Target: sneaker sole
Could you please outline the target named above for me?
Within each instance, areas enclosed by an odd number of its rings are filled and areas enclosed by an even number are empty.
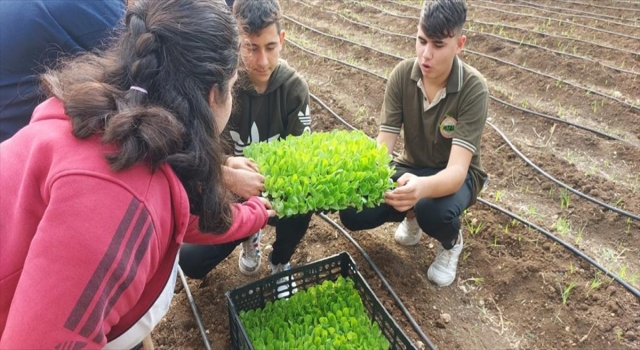
[[[394,235],[394,239],[397,244],[404,246],[412,246],[417,245],[420,241],[422,237],[422,231],[415,241],[411,241],[408,243],[402,243],[398,237]]]
[[[430,266],[427,272],[427,276],[429,280],[430,281],[434,284],[440,287],[446,287],[451,285],[455,280],[455,275],[454,277],[451,281],[445,284],[441,284],[435,281],[434,280],[432,277],[431,267]]]
[[[240,256],[238,263],[238,266],[241,273],[246,276],[253,276],[258,275],[261,264],[261,258],[254,270],[247,269],[242,263],[241,258]]]

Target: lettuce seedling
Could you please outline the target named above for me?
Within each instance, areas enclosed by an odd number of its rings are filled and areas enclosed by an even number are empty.
[[[334,131],[327,133],[322,132],[306,133],[297,137],[290,137],[268,143],[264,142],[254,143],[244,149],[244,155],[254,160],[265,177],[265,192],[262,194],[270,200],[279,217],[301,214],[311,211],[335,211],[353,207],[359,211],[366,207],[373,207],[384,202],[384,193],[395,186],[391,178],[395,170],[389,164],[392,158],[388,153],[385,145],[379,145],[361,131]]]

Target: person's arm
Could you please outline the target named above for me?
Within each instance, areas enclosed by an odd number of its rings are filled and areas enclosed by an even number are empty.
[[[305,131],[311,132],[311,118],[309,100],[309,91],[306,82],[299,76],[297,83],[289,92],[288,105],[293,107],[290,113],[289,111],[287,117],[288,123],[286,133],[286,135],[299,136]]]
[[[111,329],[142,297],[149,274],[154,272],[160,256],[158,241],[168,238],[155,231],[151,218],[144,205],[133,197],[130,192],[110,181],[95,177],[75,175],[62,177],[43,193],[48,199],[48,204],[31,244],[9,310],[6,326],[0,340],[0,349],[11,349],[102,348],[107,342],[106,335]]]
[[[410,209],[422,198],[440,198],[454,193],[458,191],[464,182],[473,154],[467,149],[453,144],[447,167],[434,175],[421,177],[408,173],[401,176],[397,181],[398,187],[392,191],[385,193],[385,202],[399,211],[406,211]]]
[[[380,114],[380,125],[377,140],[378,144],[385,144],[387,148],[388,154],[392,154],[394,150],[397,139],[403,125],[403,108],[402,73],[401,64],[392,71],[385,89],[385,94]]]
[[[253,235],[260,229],[266,226],[268,218],[275,215],[275,213],[266,199],[256,197],[252,197],[243,203],[236,203],[231,206],[232,212],[232,225],[227,231],[221,234],[215,233],[203,233],[198,228],[198,217],[193,215],[191,217],[184,240],[186,243],[199,244],[218,244],[230,242]]]
[[[377,137],[377,143],[380,145],[385,145],[387,149],[388,154],[392,155],[398,136],[398,134],[381,131],[380,131]]]

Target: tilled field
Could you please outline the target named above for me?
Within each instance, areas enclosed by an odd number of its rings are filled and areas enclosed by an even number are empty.
[[[374,230],[351,233],[372,258],[426,336],[440,349],[487,349],[510,348],[543,349],[567,347],[602,349],[640,347],[640,306],[638,299],[640,255],[640,3],[606,0],[468,1],[467,43],[461,58],[481,71],[487,79],[491,96],[489,122],[483,135],[482,162],[491,179],[478,204],[470,208],[464,218],[465,245],[456,283],[448,288],[437,288],[426,279],[427,268],[435,256],[435,242],[425,236],[417,247],[400,247],[392,240],[396,225],[390,224]],[[312,126],[317,132],[348,128],[319,104],[318,100],[353,126],[375,137],[386,77],[401,59],[413,57],[420,1],[358,1],[280,0],[284,10],[287,44],[282,56],[307,79],[314,98]],[[225,292],[251,281],[237,271],[237,251],[203,281],[188,282],[214,350],[230,348]],[[314,216],[311,228],[291,261],[295,266],[347,250],[354,258],[373,289],[411,339],[418,345],[425,343],[390,298],[386,289],[355,247],[323,220]],[[203,349],[204,345],[183,290],[180,285],[171,310],[153,335],[157,348]],[[583,259],[540,232],[490,206],[499,206],[571,245],[624,282],[636,295]],[[263,253],[268,254],[274,232],[268,230],[263,242]],[[261,276],[267,276],[269,267],[263,267]]]

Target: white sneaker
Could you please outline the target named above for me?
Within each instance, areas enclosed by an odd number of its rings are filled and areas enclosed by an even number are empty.
[[[438,244],[437,253],[435,260],[429,267],[427,276],[429,280],[442,287],[449,286],[455,279],[458,260],[463,248],[463,240],[462,233],[460,230],[459,237],[459,243],[453,246],[453,248],[449,250],[445,250],[441,243]]]
[[[422,232],[419,226],[415,217],[412,219],[405,218],[399,225],[395,233],[394,238],[397,243],[401,245],[408,246],[412,246],[418,244],[422,236]]]
[[[241,244],[242,248],[238,261],[239,269],[241,273],[247,276],[252,276],[256,275],[259,271],[261,263],[261,256],[259,246],[261,235],[261,231],[258,231],[257,233],[250,237]]]
[[[290,295],[289,290],[290,288],[292,294],[297,292],[297,286],[295,281],[291,280],[291,276],[283,276],[282,278],[278,279],[276,283],[277,287],[277,295],[278,299],[284,298],[288,298]],[[273,265],[275,264],[269,263],[272,271],[272,275],[285,271],[287,271],[291,269],[290,263]]]

